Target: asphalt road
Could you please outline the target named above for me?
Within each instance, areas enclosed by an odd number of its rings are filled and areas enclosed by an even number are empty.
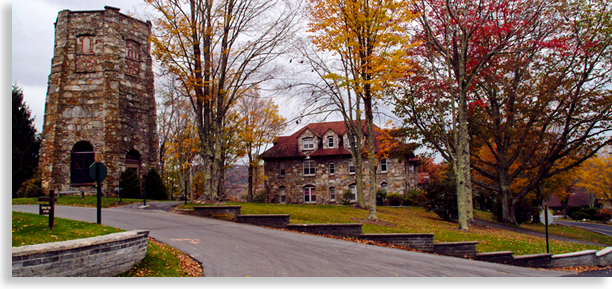
[[[569,221],[565,221],[557,219],[555,219],[554,222],[557,223],[567,226],[571,226],[580,228],[600,233],[608,236],[612,236],[612,226],[608,225],[599,224],[585,223]]]
[[[532,269],[408,251],[368,245],[316,236],[271,229],[250,225],[192,216],[174,214],[161,210],[152,201],[150,209],[140,209],[136,206],[107,209],[102,209],[102,224],[127,230],[150,230],[150,237],[174,247],[192,256],[202,262],[205,276],[210,277],[268,276],[339,277],[365,276],[370,277],[405,276],[496,276],[500,277],[521,276],[535,276],[548,277],[564,275],[568,272]],[[56,206],[56,217],[96,223],[96,208],[89,208]],[[13,211],[38,213],[38,206],[12,206]]]

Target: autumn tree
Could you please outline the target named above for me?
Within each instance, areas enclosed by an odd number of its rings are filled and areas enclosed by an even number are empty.
[[[585,189],[589,193],[595,194],[597,197],[605,199],[612,205],[612,154],[606,152],[606,153],[598,155],[584,162],[578,169],[576,185]]]
[[[224,135],[227,131],[224,127],[226,118],[243,92],[273,78],[275,73],[271,68],[275,59],[284,52],[284,44],[292,34],[294,25],[298,18],[293,1],[237,0],[216,1],[212,0],[191,0],[187,1],[167,0],[146,0],[154,9],[159,17],[154,20],[153,54],[165,68],[176,75],[195,115],[194,121],[200,140],[200,152],[205,183],[204,196],[213,199],[218,199],[219,181],[222,177],[224,169],[223,144],[227,139]]]
[[[285,120],[279,113],[278,107],[272,99],[263,99],[256,90],[247,92],[240,100],[237,110],[241,119],[241,140],[246,153],[248,165],[248,182],[247,201],[253,202],[253,193],[262,179],[259,178],[259,172],[262,165],[259,156],[266,149],[266,145],[272,143],[276,137],[282,133],[286,126]]]
[[[375,101],[383,96],[383,92],[391,86],[394,80],[401,76],[406,67],[405,51],[409,44],[405,28],[414,17],[406,2],[389,0],[327,0],[323,1],[312,1],[309,28],[314,45],[321,51],[330,52],[339,58],[341,65],[337,71],[322,76],[335,81],[339,88],[344,88],[348,96],[352,94],[362,102],[365,119],[370,188],[369,192],[368,219],[377,219],[375,197],[377,160],[375,154],[375,135],[373,121],[373,108]],[[361,140],[359,136],[361,132],[361,121],[359,117],[354,128],[350,118],[343,115],[345,122],[356,139],[350,141],[352,148]],[[359,162],[360,150],[353,150],[353,158],[355,163]],[[356,111],[361,114],[359,103],[355,101]],[[339,103],[341,107],[347,104]]]
[[[470,167],[493,181],[494,186],[480,185],[498,193],[502,200],[504,222],[515,222],[514,209],[525,195],[538,188],[543,180],[572,168],[611,140],[604,135],[610,130],[610,94],[603,84],[609,83],[609,33],[609,7],[606,3],[589,4],[585,1],[432,1],[417,1],[418,11],[423,11],[417,36],[424,44],[415,51],[413,58],[424,73],[416,74],[414,70],[408,77],[404,97],[398,101],[399,111],[431,147],[436,148],[456,169],[460,209],[460,226],[465,229],[471,216],[471,194]],[[470,145],[488,148],[495,157],[493,163],[476,158],[470,164]],[[524,175],[527,170],[532,178],[513,196],[511,186],[514,178]],[[556,162],[564,158],[575,159],[566,166],[554,168]]]

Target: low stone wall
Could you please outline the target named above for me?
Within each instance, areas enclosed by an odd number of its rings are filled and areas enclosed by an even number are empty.
[[[59,277],[104,277],[115,276],[127,271],[144,258],[147,252],[147,238],[150,231],[130,231],[82,239],[24,246],[12,248],[12,277],[21,277],[52,276]]]
[[[290,215],[286,214],[280,215],[240,215],[241,206],[203,206],[188,210],[183,210],[184,213],[201,216],[236,221],[255,225],[289,229],[309,233],[358,238],[408,247],[425,252],[432,252],[442,255],[473,259],[488,262],[536,268],[549,268],[588,265],[605,267],[612,264],[612,246],[599,251],[585,251],[558,255],[546,254],[537,254],[517,256],[513,256],[514,252],[508,251],[498,252],[476,253],[477,241],[440,243],[433,243],[434,233],[412,234],[408,233],[386,234],[362,234],[362,224],[358,223],[350,224],[289,224]]]
[[[192,214],[205,217],[209,217],[227,220],[231,220],[236,221],[239,214],[240,216],[241,206],[194,206]]]
[[[598,266],[603,267],[612,265],[612,247],[608,247],[599,251],[591,250],[554,255],[546,253],[526,255],[513,256],[514,252],[508,251],[480,253],[476,254],[475,259],[480,261],[500,263],[517,266],[537,268],[560,268],[574,266]]]
[[[476,258],[476,245],[481,242],[475,241],[468,241],[466,242],[459,242],[437,243],[433,244],[434,249],[434,253],[442,255],[453,256],[457,257],[470,258]]]
[[[362,232],[362,225],[364,224],[359,223],[337,224],[331,223],[329,224],[291,224],[287,226],[287,229],[316,234],[321,234],[338,236],[359,238]]]
[[[434,252],[433,240],[434,234],[432,233],[393,233],[391,234],[361,234],[359,238],[379,242],[386,243],[403,246],[415,249],[420,251],[427,252]]]
[[[265,226],[277,228],[285,228],[289,225],[289,221],[290,215],[288,214],[271,214],[249,215],[241,215],[243,214],[237,216],[237,221],[241,223],[246,223],[255,225],[260,226]]]

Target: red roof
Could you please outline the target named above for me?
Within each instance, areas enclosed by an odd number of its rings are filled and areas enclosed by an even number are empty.
[[[298,157],[302,158],[306,156],[300,152],[298,146],[298,138],[307,128],[320,138],[329,130],[333,130],[338,135],[342,137],[347,130],[344,121],[334,121],[336,122],[311,123],[289,136],[278,136],[274,142],[274,146],[266,151],[260,156],[264,159],[275,158],[293,158]],[[341,146],[341,147],[333,149],[324,149],[321,147],[310,155],[312,157],[321,156],[344,155],[351,155],[350,151]],[[366,127],[365,119],[361,121],[362,132],[366,135]],[[378,152],[380,143],[377,137],[375,140],[375,145]],[[378,136],[377,127],[375,124],[375,136]]]
[[[576,187],[571,190],[572,194],[569,199],[568,207],[575,206],[581,206],[586,207],[589,205],[584,192],[584,188]],[[550,207],[563,207],[558,197],[554,195],[552,195],[549,200],[544,200],[543,205],[546,205]]]

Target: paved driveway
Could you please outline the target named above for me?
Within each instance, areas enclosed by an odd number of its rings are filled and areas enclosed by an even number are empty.
[[[145,210],[133,207],[125,208],[102,209],[102,224],[127,230],[143,229],[150,230],[150,236],[162,242],[177,248],[202,262],[205,276],[321,276],[340,277],[363,276],[375,277],[396,276],[560,276],[567,272],[532,269],[401,250],[361,244],[316,236],[270,229],[250,225],[184,215],[180,215],[158,210]],[[96,208],[67,207],[56,206],[56,217],[92,222],[96,222]],[[12,206],[13,211],[38,213],[38,206]]]

